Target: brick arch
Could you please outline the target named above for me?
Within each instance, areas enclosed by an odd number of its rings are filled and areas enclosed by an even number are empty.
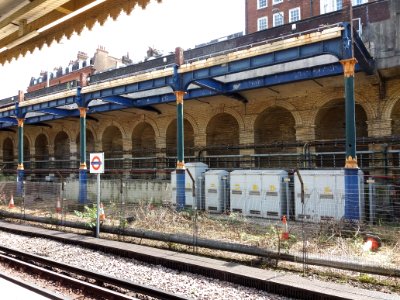
[[[47,138],[48,142],[50,141],[50,137],[48,131],[42,130],[43,131],[35,132],[30,132],[30,134],[33,147],[34,145],[36,140],[39,135],[43,134]]]
[[[98,127],[97,134],[97,142],[102,143],[102,140],[104,132],[108,127],[113,126],[117,127],[120,131],[123,139],[128,138],[127,132],[125,128],[118,122],[117,121],[114,121],[110,122],[105,122]]]
[[[94,152],[96,151],[96,144],[97,138],[95,134],[93,129],[91,128],[86,127],[86,149],[87,153]],[[80,158],[80,131],[78,131],[75,137],[75,141],[77,146],[77,158]],[[93,138],[93,141],[90,141],[90,134]]]
[[[48,146],[49,148],[50,139],[48,133],[42,132],[38,134],[37,134],[34,139],[35,155],[35,167],[39,169],[43,168],[44,169],[48,168],[49,162],[48,163],[49,157],[49,151]],[[42,143],[45,142],[41,139],[45,139],[45,140],[47,144],[45,145]]]
[[[231,108],[223,107],[223,109],[218,109],[218,108],[214,110],[214,114],[211,114],[210,112],[209,118],[204,121],[204,124],[209,124],[210,120],[220,113],[225,113],[231,115],[237,122],[239,126],[239,131],[242,132],[245,130],[245,123],[243,118],[241,114],[236,111],[236,110]],[[207,127],[208,125],[204,126]]]
[[[53,134],[53,139],[52,143],[54,146],[55,141],[55,137],[61,132],[65,132],[68,137],[68,138],[70,142],[74,140],[73,138],[74,136],[74,132],[68,128],[62,127],[62,128]]]
[[[156,121],[152,118],[146,115],[146,116],[141,119],[140,119],[136,121],[134,126],[131,127],[135,128],[138,125],[143,122],[145,122],[149,124],[153,129],[156,137],[159,137],[160,135],[160,130],[158,125]],[[133,129],[131,133],[132,135],[132,133],[134,129]]]
[[[255,153],[286,152],[295,151],[295,148],[293,149],[287,147],[283,148],[272,147],[273,144],[280,143],[286,144],[292,142],[296,142],[296,121],[292,113],[287,109],[282,106],[275,105],[265,109],[259,114],[254,122],[254,143],[257,144],[269,145],[269,146],[257,148]]]
[[[385,104],[385,105],[382,112],[382,121],[389,120],[391,121],[391,129],[392,135],[400,135],[400,89],[393,94]]]
[[[400,89],[398,89],[398,90],[394,92],[392,96],[386,101],[382,110],[382,120],[388,120],[392,118],[393,109],[394,109],[396,105],[400,100]]]
[[[86,132],[90,132],[93,137],[94,141],[97,141],[97,135],[94,129],[90,127],[87,126],[86,128]],[[81,130],[77,131],[71,140],[77,141],[75,142],[78,143],[80,142],[80,131]]]
[[[133,129],[131,137],[132,147],[132,152],[134,156],[150,156],[155,153],[157,136],[153,126],[148,121],[142,121],[137,123]]]
[[[124,141],[124,134],[120,127],[115,124],[116,123],[111,123],[101,131],[101,137],[100,135],[101,144],[101,148],[104,153],[105,158],[108,159],[107,164],[107,168],[114,169],[122,169],[123,165],[122,157],[123,159]]]
[[[212,155],[235,154],[239,154],[239,149],[230,150],[226,149],[232,146],[237,146],[240,142],[240,125],[236,118],[232,114],[225,112],[221,112],[215,115],[207,122],[206,131],[206,139],[207,153]]]
[[[166,152],[167,156],[177,156],[177,119],[175,118],[169,122],[168,126],[166,126],[166,136],[165,134],[166,142]],[[196,135],[195,131],[191,122],[185,116],[184,121],[184,156],[190,156],[194,155],[194,139]]]
[[[284,109],[291,113],[295,121],[295,126],[299,126],[303,124],[303,120],[296,107],[290,103],[289,103],[285,101],[280,101],[269,106],[265,106],[256,111],[256,114],[253,119],[253,129],[254,127],[254,123],[260,114],[265,112],[267,110],[275,107]]]
[[[345,140],[345,108],[343,104],[343,99],[338,98],[336,99],[332,99],[319,108],[315,120],[315,128],[316,140],[325,140],[329,141],[340,140]],[[368,137],[368,124],[367,126],[368,117],[364,107],[358,103],[356,103],[355,111],[356,115],[356,137]],[[319,146],[319,151],[342,151],[344,146],[344,145],[325,143],[327,144]],[[368,148],[368,145],[358,145],[357,148],[361,150],[364,146]]]
[[[33,139],[31,135],[29,134],[24,134],[24,139],[25,137],[28,142],[30,147],[33,145]],[[25,147],[25,142],[24,145]]]
[[[312,110],[309,116],[309,124],[315,124],[317,116],[321,108],[331,101],[335,101],[341,99],[343,100],[343,107],[344,105],[344,88],[338,88],[333,91],[328,93],[324,93],[320,95],[315,104],[318,109]],[[376,112],[372,106],[364,95],[356,92],[355,95],[355,104],[361,106],[365,112],[367,117],[367,121],[372,120],[376,118]]]
[[[195,136],[199,134],[200,132],[200,128],[198,123],[194,117],[190,114],[189,113],[185,113],[184,118],[189,122],[193,129],[194,134]]]
[[[5,139],[10,138],[12,141],[15,147],[15,137],[10,134],[6,134],[2,136],[1,135],[0,141],[1,145],[3,144]]]
[[[71,154],[71,149],[70,147],[71,143],[71,139],[67,131],[63,129],[63,130],[58,131],[54,136],[53,142],[54,152],[54,157],[56,161],[56,168],[60,168],[69,167],[69,162],[64,162],[67,160],[69,161]]]
[[[14,153],[16,146],[13,139],[10,137],[8,136],[4,138],[2,142],[3,163],[7,163],[8,164],[4,164],[3,168],[8,169],[13,169],[13,165],[12,164],[15,158],[15,153]]]

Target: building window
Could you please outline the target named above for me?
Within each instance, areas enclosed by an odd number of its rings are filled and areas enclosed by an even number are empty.
[[[261,9],[267,7],[267,0],[258,0],[257,3],[257,9]]]
[[[258,27],[257,29],[258,31],[267,29],[268,27],[268,21],[267,17],[262,17],[257,20]]]
[[[300,20],[301,19],[300,14],[300,7],[296,7],[298,8],[290,9],[289,12],[289,23],[295,22]]]
[[[354,6],[363,4],[368,2],[368,0],[353,0],[352,3]]]
[[[274,4],[272,5],[278,4],[283,2],[283,0],[273,0],[272,4]]]
[[[341,10],[343,7],[343,0],[321,0],[320,3],[320,14],[322,14],[329,13],[334,11]]]
[[[273,27],[279,26],[284,24],[284,14],[281,12],[273,14]]]

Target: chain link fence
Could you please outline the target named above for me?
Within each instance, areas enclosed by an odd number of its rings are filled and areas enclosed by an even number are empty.
[[[304,202],[301,201],[298,175],[281,170],[239,170],[231,172],[223,170],[209,170],[200,164],[200,170],[189,169],[193,180],[187,175],[185,184],[186,210],[176,212],[176,184],[174,172],[164,178],[137,179],[120,176],[116,179],[105,178],[100,181],[100,196],[105,218],[101,224],[119,229],[163,234],[161,244],[169,248],[177,248],[197,252],[200,248],[207,254],[220,254],[227,245],[240,254],[234,254],[235,259],[246,257],[244,249],[257,249],[261,256],[270,254],[277,259],[276,253],[307,265],[322,262],[334,265],[355,268],[365,272],[365,266],[397,272],[400,261],[400,177],[372,177],[360,173],[358,190],[361,222],[344,222],[345,204],[345,174],[341,171],[333,170],[324,172],[300,170],[304,186]],[[52,178],[53,181],[25,181],[23,195],[17,195],[15,178],[5,178],[0,183],[0,207],[2,211],[19,213],[49,219],[86,223],[89,229],[93,224],[96,213],[97,185],[96,178],[90,175],[87,184],[87,202],[79,203],[79,179]],[[173,236],[182,236],[183,245],[168,240]],[[379,244],[375,247],[367,247],[370,236]]]

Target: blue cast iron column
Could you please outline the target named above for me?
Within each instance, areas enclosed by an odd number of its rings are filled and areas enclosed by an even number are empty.
[[[24,163],[23,165],[24,156],[23,149],[24,151],[23,138],[24,133],[23,129],[24,123],[24,118],[17,118],[18,124],[18,156],[17,177],[17,196],[22,196],[23,192],[24,182]]]
[[[185,174],[184,151],[184,128],[183,105],[183,99],[185,94],[182,76],[178,73],[178,69],[184,62],[184,57],[183,50],[180,46],[175,49],[175,60],[174,71],[172,79],[172,84],[175,96],[176,96],[177,110],[177,154],[176,177],[176,203],[178,211],[185,209]]]
[[[87,176],[86,153],[86,117],[87,107],[79,107],[80,117],[80,157],[79,180],[79,203],[84,204],[87,202]]]
[[[15,104],[15,115],[17,119],[18,129],[18,154],[17,177],[17,190],[16,192],[17,196],[23,196],[24,182],[24,163],[23,165],[24,157],[24,146],[23,142],[24,130],[23,131],[25,115],[20,109],[19,104],[24,101],[24,92],[20,90],[18,92],[18,98]]]
[[[341,61],[344,71],[345,99],[346,141],[346,152],[345,175],[345,220],[360,220],[359,190],[358,169],[356,150],[356,135],[355,112],[354,81],[355,64],[357,63],[356,58],[350,58]]]
[[[183,99],[185,92],[181,91],[175,91],[175,93],[177,104],[177,154],[176,177],[176,196],[177,210],[183,210],[185,207],[185,175],[184,152],[184,130],[183,107]]]

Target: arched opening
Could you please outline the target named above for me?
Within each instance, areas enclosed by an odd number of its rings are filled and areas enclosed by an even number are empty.
[[[338,99],[328,103],[321,108],[318,113],[315,124],[316,128],[315,132],[317,141],[315,147],[316,154],[315,157],[315,162],[318,167],[331,167],[340,168],[345,166],[345,134],[346,120],[344,99]],[[357,104],[355,106],[356,133],[356,137],[358,141],[356,147],[359,167],[367,167],[369,164],[369,156],[366,152],[363,155],[362,151],[368,151],[368,143],[362,143],[362,138],[368,136],[367,120],[367,116],[361,105]]]
[[[36,169],[48,169],[49,165],[49,157],[48,140],[46,136],[47,135],[41,134],[39,135],[38,135],[35,141],[35,163]]]
[[[258,116],[255,122],[254,127],[255,157],[255,166],[260,167],[269,168],[273,167],[278,168],[292,168],[296,166],[297,162],[296,148],[294,143],[296,142],[295,120],[291,112],[286,109],[279,107],[274,107],[265,110]],[[282,153],[293,153],[293,156],[287,155],[278,155]]]
[[[14,169],[14,147],[11,138],[6,138],[3,143],[3,161],[4,165],[3,169]]]
[[[67,169],[71,168],[70,155],[70,141],[68,135],[63,131],[57,134],[54,141],[54,147],[55,167],[58,169]]]
[[[148,157],[154,155],[156,152],[156,143],[155,134],[154,130],[150,124],[143,122],[138,125],[135,128],[132,135],[132,152],[134,157]]]
[[[236,119],[232,115],[225,113],[221,113],[214,116],[207,125],[206,132],[206,142],[207,154],[205,163],[209,165],[212,168],[236,168],[240,166],[239,147],[239,125]]]
[[[156,168],[156,159],[153,157],[157,154],[156,146],[156,142],[155,133],[153,128],[149,123],[143,122],[136,126],[132,134],[132,168]]]
[[[168,162],[168,167],[173,168],[176,166],[177,148],[177,121],[175,118],[169,125],[167,129],[166,136],[166,154]],[[193,128],[191,124],[188,120],[184,119],[184,151],[185,161],[187,162],[192,160],[194,155],[194,132]]]
[[[110,169],[123,169],[123,145],[122,134],[118,127],[114,126],[108,126],[104,132],[102,138],[102,148],[104,153],[105,159],[105,168]]]
[[[396,175],[399,175],[400,171],[398,169],[400,166],[400,143],[392,143],[391,146],[391,153],[387,153],[387,157],[389,160],[386,164],[387,166],[391,166],[395,167],[393,171]],[[397,141],[400,136],[400,100],[398,100],[392,109],[391,118],[392,136],[394,136],[393,140]],[[386,149],[381,149],[384,150]]]
[[[400,136],[400,99],[394,106],[392,112],[391,117],[392,135],[399,136]]]

